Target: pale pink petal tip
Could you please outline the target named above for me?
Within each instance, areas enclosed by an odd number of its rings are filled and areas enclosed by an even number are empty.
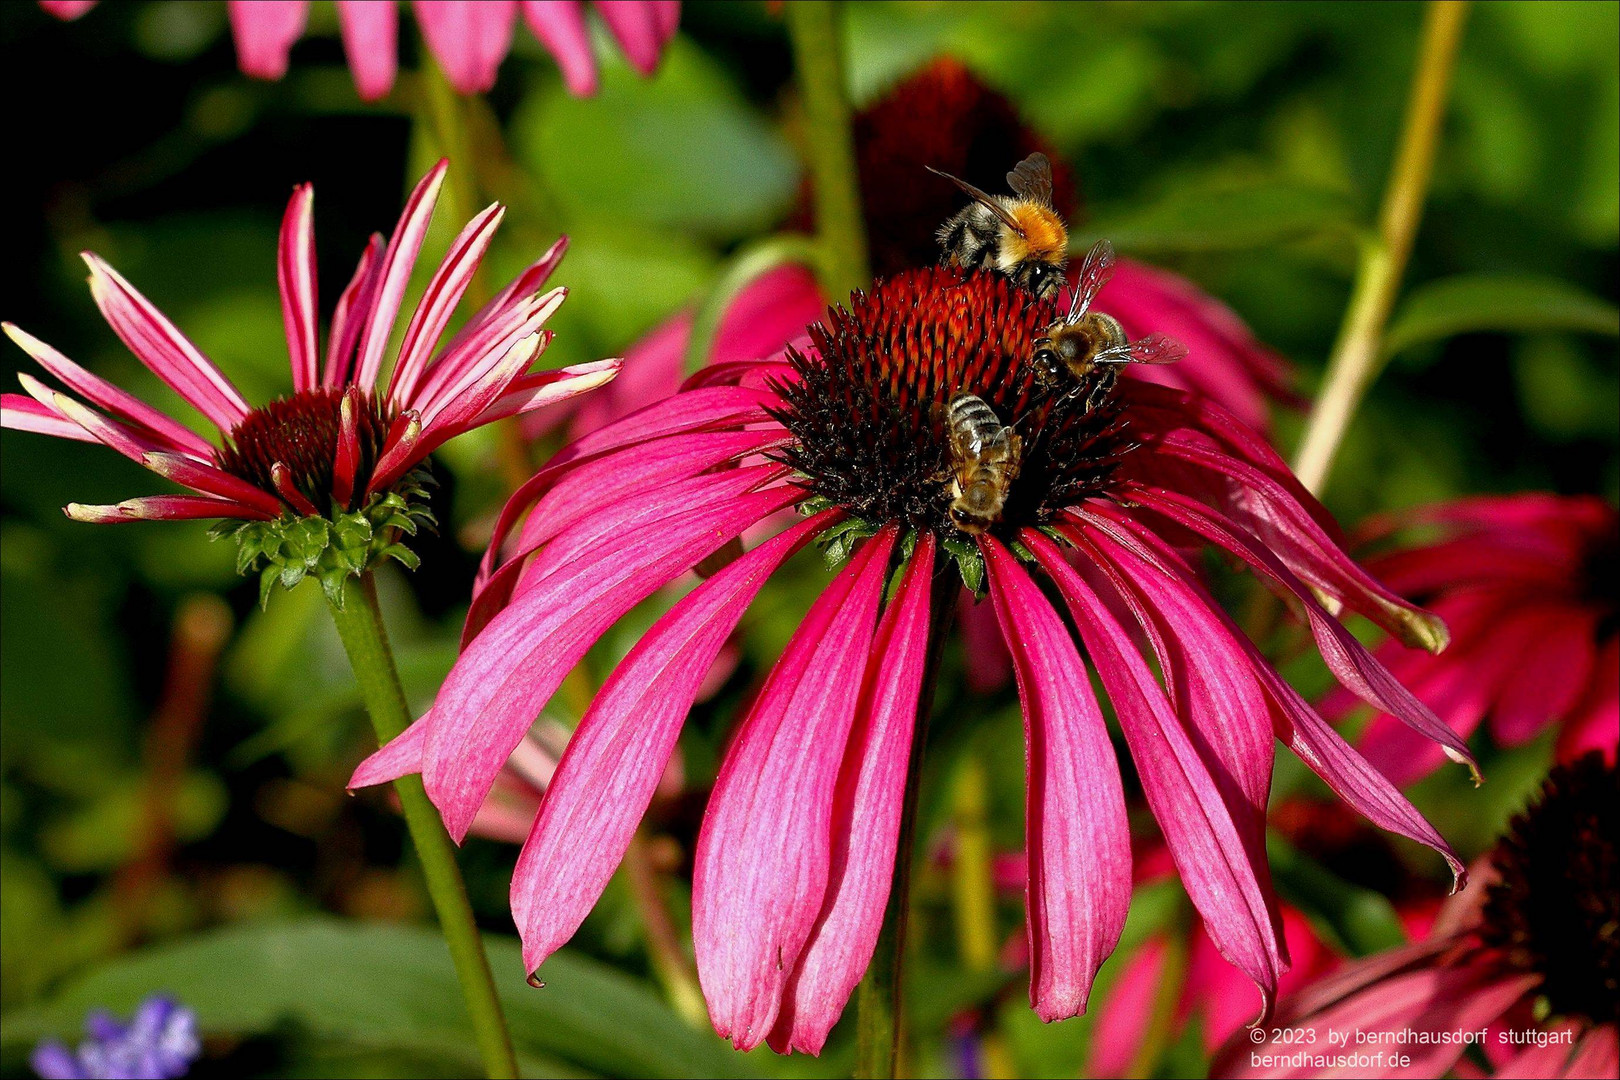
[[[372,102],[385,97],[393,88],[397,70],[397,7],[391,0],[338,0],[337,7],[345,53],[358,95],[363,101]]]
[[[96,6],[97,0],[40,0],[40,7],[48,13],[64,21],[74,21]]]
[[[291,48],[303,33],[307,12],[307,0],[230,0],[228,6],[229,18],[237,50],[240,70],[251,77],[276,81],[284,76],[288,68]]]

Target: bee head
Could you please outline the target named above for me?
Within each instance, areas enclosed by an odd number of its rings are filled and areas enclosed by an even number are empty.
[[[1055,297],[1064,281],[1063,264],[1051,262],[1036,258],[1031,258],[1017,264],[1010,276],[1022,288],[1038,299],[1046,299]]]
[[[1058,351],[1058,344],[1050,339],[1042,339],[1043,344],[1030,355],[1029,363],[1035,384],[1046,391],[1054,389],[1060,384],[1066,365]]]

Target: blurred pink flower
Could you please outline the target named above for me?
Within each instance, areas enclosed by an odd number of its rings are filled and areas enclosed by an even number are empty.
[[[598,74],[582,0],[413,0],[412,6],[426,46],[456,90],[463,94],[480,94],[493,88],[498,69],[510,50],[518,15],[557,62],[569,92],[588,97],[597,91]],[[386,96],[394,86],[398,63],[398,4],[391,0],[335,0],[344,48],[359,97],[371,102]],[[278,80],[287,73],[291,49],[305,31],[309,0],[228,0],[229,16],[242,72],[256,78]],[[599,0],[593,6],[632,66],[645,77],[657,69],[663,50],[678,28],[680,0]],[[41,0],[41,7],[62,19],[75,19],[94,6],[94,0]]]
[[[1462,869],[1434,829],[1293,692],[1222,612],[1163,532],[1198,536],[1249,564],[1304,608],[1331,667],[1348,684],[1467,757],[1460,743],[1386,673],[1318,603],[1317,592],[1419,643],[1438,646],[1444,629],[1367,577],[1335,544],[1326,515],[1261,439],[1209,402],[1141,381],[1098,387],[1096,407],[1035,394],[1024,359],[1056,308],[1013,289],[1003,276],[931,267],[884,281],[812,330],[808,352],[704,368],[684,389],[569,444],[502,511],[469,614],[465,649],[429,712],[357,770],[355,787],[419,772],[453,836],[464,836],[515,744],[590,645],[632,607],[769,516],[795,505],[808,516],[699,583],[639,641],[605,684],[569,742],[517,865],[511,900],[531,971],[574,934],[624,854],[712,660],[768,577],[814,538],[854,556],[815,602],[744,718],[723,762],[698,842],[693,897],[697,967],[716,1029],[739,1045],[818,1052],[872,955],[887,900],[913,731],[934,613],[957,600],[957,577],[986,581],[1020,681],[1029,740],[1028,903],[1032,1006],[1048,1021],[1083,1012],[1093,974],[1118,941],[1130,895],[1131,862],[1122,788],[1112,746],[1074,638],[1031,570],[1056,587],[1118,713],[1151,807],[1213,942],[1270,998],[1287,963],[1281,918],[1269,883],[1262,836],[1275,738],[1286,742],[1345,799],[1381,826],[1429,845]],[[1024,410],[1030,448],[996,536],[969,537],[947,524],[941,401],[966,387],[1008,415]],[[884,606],[894,564],[902,583]]]
[[[1557,754],[1565,761],[1596,748],[1613,761],[1620,731],[1620,515],[1600,497],[1527,494],[1473,498],[1422,509],[1378,525],[1382,532],[1401,526],[1438,529],[1436,541],[1377,557],[1369,565],[1391,588],[1443,616],[1453,632],[1453,646],[1441,657],[1415,655],[1389,643],[1377,652],[1387,665],[1452,728],[1467,738],[1484,721],[1498,744],[1516,747],[1550,727],[1558,726]],[[1425,741],[1407,738],[1400,724],[1381,714],[1369,726],[1361,742],[1369,759],[1400,785],[1428,775],[1441,760]],[[1336,693],[1323,702],[1323,714],[1336,719],[1356,709],[1358,702]]]
[[[0,421],[6,427],[106,445],[194,493],[133,498],[114,505],[65,507],[69,517],[89,522],[124,522],[157,518],[240,518],[263,521],[289,515],[326,515],[355,508],[394,485],[439,445],[474,428],[571,397],[613,379],[619,361],[602,361],[556,371],[525,373],[551,337],[543,326],[565,297],[564,289],[538,292],[566,249],[562,240],[486,305],[443,348],[434,352],[503,215],[494,204],[465,227],[434,274],[408,325],[390,376],[382,382],[385,353],[447,166],[441,161],[413,190],[392,239],[374,235],[332,316],[324,362],[319,347],[312,186],[296,187],[283,220],[277,267],[291,366],[293,395],[253,409],[225,375],[139,292],[98,256],[86,252],[93,298],[113,330],[143,364],[215,425],[221,437],[217,444],[93,374],[9,322],[4,331],[70,392],[59,392],[26,373],[18,375],[29,395],[0,394]]]
[[[1210,1068],[1212,1077],[1439,1077],[1452,1073],[1463,1076],[1613,1078],[1619,1066],[1620,990],[1620,860],[1615,768],[1593,752],[1570,766],[1555,767],[1539,796],[1473,874],[1472,885],[1446,905],[1425,940],[1353,963],[1283,999],[1271,1027],[1289,1034],[1286,1043],[1248,1034],[1231,1041]],[[1341,1065],[1331,1059],[1348,1053],[1364,1059]],[[1472,1046],[1480,1061],[1464,1058]]]

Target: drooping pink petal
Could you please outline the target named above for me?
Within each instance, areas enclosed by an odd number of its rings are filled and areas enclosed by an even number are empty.
[[[990,694],[1005,686],[1012,679],[1012,664],[992,606],[976,599],[964,589],[959,601],[957,616],[964,654],[964,675],[970,689],[979,694]]]
[[[82,256],[89,267],[92,296],[109,324],[140,361],[223,431],[228,433],[250,410],[235,386],[179,330],[110,266],[93,253],[85,252]]]
[[[65,515],[77,521],[102,524],[154,520],[173,520],[207,518],[241,518],[265,521],[275,516],[231,500],[207,496],[185,495],[164,495],[133,498],[113,505],[91,505],[71,503],[64,508]]]
[[[0,394],[0,426],[16,430],[27,431],[85,442],[98,442],[95,436],[76,423],[64,417],[54,409],[28,396],[12,393]]]
[[[588,29],[585,23],[583,5],[579,0],[522,0],[522,9],[526,24],[556,61],[568,92],[577,97],[588,97],[595,94],[598,87],[597,72]]]
[[[1434,848],[1451,866],[1459,886],[1467,878],[1462,864],[1448,844],[1392,785],[1340,737],[1271,666],[1222,611],[1214,598],[1201,591],[1211,611],[1220,616],[1234,639],[1247,652],[1251,671],[1261,681],[1273,706],[1272,718],[1278,736],[1342,798],[1376,825]],[[1139,529],[1131,533],[1135,540],[1168,562],[1174,554],[1148,531]],[[1132,497],[1141,496],[1142,505],[1157,507],[1147,492],[1133,489]],[[1092,503],[1090,510],[1101,515],[1103,509]],[[1125,521],[1116,515],[1103,520]]]
[[[172,449],[207,458],[212,458],[214,449],[211,444],[181,424],[118,387],[96,376],[50,346],[10,323],[2,323],[5,333],[32,358],[70,389],[97,407],[149,433],[153,440]]]
[[[678,29],[681,5],[680,0],[651,0],[650,6],[654,11],[661,39],[661,44],[665,44],[674,37]]]
[[[992,600],[1013,660],[1026,728],[1026,825],[1029,872],[1026,888],[1027,932],[1031,963],[1030,1001],[1037,1014],[1047,1022],[1084,1013],[1095,973],[1119,942],[1129,904],[1131,884],[1130,839],[1118,766],[1100,709],[1071,636],[1047,598],[999,542],[987,536],[980,539]]]
[[[1163,986],[1170,946],[1165,936],[1157,934],[1141,944],[1126,960],[1124,969],[1117,974],[1096,1014],[1083,1075],[1093,1077],[1123,1076],[1140,1054],[1147,1036]]]
[[[394,0],[337,0],[336,4],[345,54],[359,96],[363,101],[374,102],[386,96],[391,90],[395,81],[398,61],[397,54],[398,14]]]
[[[497,203],[489,206],[463,228],[429,282],[407,327],[395,368],[390,378],[386,399],[403,407],[422,407],[415,397],[417,385],[439,339],[449,322],[456,307],[472,280],[504,215],[504,208]]]
[[[1394,678],[1340,623],[1323,610],[1316,598],[1276,555],[1225,517],[1199,501],[1165,489],[1132,486],[1130,496],[1245,561],[1270,582],[1292,594],[1307,617],[1318,649],[1337,679],[1363,699],[1397,717],[1443,747],[1446,755],[1479,773],[1465,742]],[[1109,518],[1141,538],[1142,529],[1130,518],[1099,507],[1094,511]]]
[[[449,163],[442,158],[414,188],[377,267],[377,283],[367,309],[353,309],[350,317],[360,320],[354,381],[366,389],[375,386],[382,367],[384,350],[393,331],[397,314],[428,227]]]
[[[839,770],[854,719],[896,531],[891,525],[869,541],[812,606],[741,725],[721,767],[698,840],[693,878],[693,937],[699,978],[715,1030],[741,1050],[752,1049],[765,1039],[776,1023],[785,989],[826,901],[831,863],[831,830]]]
[[[505,759],[558,685],[600,635],[634,605],[754,523],[795,500],[795,488],[748,494],[727,505],[704,507],[626,533],[546,579],[544,583],[518,597],[474,638],[448,676],[434,704],[435,720],[429,732],[423,779],[452,836],[461,839]]]
[[[1611,636],[1599,648],[1587,695],[1561,731],[1556,748],[1558,761],[1572,761],[1593,750],[1602,754],[1606,761],[1613,763],[1620,745],[1620,637]]]
[[[380,234],[372,234],[354,273],[337,302],[329,331],[327,358],[323,370],[322,385],[330,390],[351,383],[355,350],[365,323],[374,305],[382,254],[386,242]]]
[[[517,14],[517,0],[413,0],[413,6],[426,46],[443,69],[447,79],[459,93],[468,95],[486,92],[494,86],[499,66],[510,48]]]
[[[826,902],[789,982],[770,1043],[779,1053],[792,1049],[817,1055],[871,960],[878,941],[896,867],[896,854],[914,730],[927,656],[935,543],[931,532],[922,532],[899,593],[884,613],[874,638],[855,718],[839,776],[830,831],[832,847]]]
[[[525,967],[532,973],[576,931],[619,863],[667,765],[681,726],[711,663],[762,585],[781,564],[839,517],[830,511],[801,523],[746,554],[694,589],[642,636],[597,695],[563,753],[515,869],[511,889],[513,915],[523,940]]]
[[[1546,1033],[1552,1037],[1542,1046],[1531,1045],[1498,1064],[1491,1074],[1497,1080],[1540,1080],[1544,1078],[1565,1076],[1564,1068],[1570,1063],[1576,1032],[1573,1024],[1559,1024]],[[1591,1073],[1593,1077],[1602,1076],[1606,1079],[1615,1070],[1611,1069],[1605,1074]]]
[[[1592,1028],[1577,1046],[1575,1053],[1562,1075],[1569,1080],[1604,1080],[1615,1075],[1620,1061],[1620,1037],[1614,1024],[1610,1023]]]
[[[1261,816],[1251,804],[1227,797],[1218,778],[1219,763],[1207,761],[1172,707],[1131,637],[1109,609],[1045,536],[1027,529],[1021,537],[1062,594],[1117,713],[1146,795],[1188,892],[1221,952],[1256,984],[1262,995],[1261,1015],[1268,1015],[1287,956],[1260,835]],[[1132,568],[1120,565],[1121,576],[1132,578]],[[1120,552],[1108,550],[1103,557],[1118,558]]]
[[[370,755],[356,768],[347,785],[351,791],[393,781],[409,774],[421,772],[427,734],[434,712],[430,709],[403,731]]]
[[[277,273],[294,390],[301,391],[314,388],[319,384],[318,301],[313,213],[313,186],[306,183],[296,187],[283,218],[278,247]]]
[[[1507,746],[1517,746],[1529,740],[1549,724],[1565,719],[1585,693],[1596,657],[1594,643],[1597,617],[1578,611],[1567,611],[1541,625],[1542,632],[1521,654],[1510,659],[1509,674],[1490,712],[1490,731],[1497,741]]]
[[[663,37],[660,15],[654,9],[654,5],[643,0],[618,0],[618,2],[597,3],[595,8],[633,67],[644,76],[651,75],[656,69],[660,56]]]
[[[248,505],[273,516],[280,512],[280,507],[273,496],[257,487],[210,464],[185,455],[159,451],[152,451],[141,455],[141,463],[159,475],[199,491]]]
[[[308,0],[230,0],[227,7],[240,70],[250,77],[268,80],[278,80],[284,76],[288,68],[291,46],[303,35],[307,14]]]

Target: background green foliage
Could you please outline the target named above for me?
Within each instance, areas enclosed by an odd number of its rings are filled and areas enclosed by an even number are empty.
[[[348,799],[341,788],[368,739],[344,660],[311,583],[257,611],[255,583],[235,576],[230,549],[187,523],[101,529],[64,520],[64,501],[109,502],[164,485],[108,452],[7,431],[0,439],[3,638],[0,769],[0,1059],[11,1074],[40,1034],[71,1032],[88,1004],[127,1008],[147,989],[172,988],[196,1005],[230,1069],[293,1075],[457,1074],[471,1065],[447,963],[430,936],[399,824],[379,798]],[[1346,302],[1358,230],[1371,220],[1393,149],[1422,13],[1415,4],[863,3],[848,10],[850,85],[860,103],[937,54],[955,54],[1006,93],[1076,162],[1087,213],[1078,230],[1185,273],[1228,301],[1314,385]],[[342,64],[331,5],[319,4],[285,82],[254,84],[237,74],[220,4],[111,3],[63,25],[22,3],[0,9],[8,122],[7,281],[0,313],[145,398],[175,404],[95,315],[75,252],[98,250],[157,302],[258,401],[288,388],[273,269],[276,227],[291,185],[314,180],[325,311],[370,232],[391,227],[403,189],[438,152],[411,106],[411,80],[379,107],[359,105]],[[1373,511],[1488,490],[1619,491],[1615,301],[1620,231],[1620,5],[1501,2],[1471,13],[1430,203],[1390,335],[1390,365],[1352,429],[1328,501],[1348,524]],[[681,34],[656,78],[643,82],[612,58],[598,98],[570,99],[540,48],[523,33],[494,93],[468,106],[480,146],[481,187],[513,207],[495,247],[493,278],[502,281],[563,230],[575,240],[560,277],[571,288],[548,364],[615,356],[656,323],[702,296],[729,250],[783,221],[801,191],[788,51],[781,24],[759,4],[686,3]],[[617,880],[543,993],[524,988],[510,941],[491,945],[529,1068],[569,1075],[723,1075],[730,1072],[829,1073],[848,1066],[845,1038],[821,1061],[735,1058],[662,1005],[625,887]],[[440,457],[442,539],[420,548],[427,570],[384,578],[384,602],[414,700],[425,704],[449,665],[479,543],[502,491],[491,437],[463,440]],[[969,975],[953,958],[942,882],[926,874],[918,1023],[934,1031],[962,1007],[989,1005],[1025,1071],[1075,1073],[1090,1021],[1043,1027],[1021,1005],[1017,979]],[[948,681],[924,814],[936,826],[945,814],[942,778],[970,755],[989,768],[998,844],[1018,846],[1023,742],[1011,699],[968,702]],[[151,862],[151,770],[176,745],[153,736],[176,619],[201,609],[230,620],[205,721],[181,738],[166,847]],[[740,673],[695,719],[684,753],[696,788],[710,778],[730,713],[785,639],[824,571],[806,559],[751,614]],[[1279,849],[1279,885],[1345,948],[1370,949],[1395,931],[1385,897]],[[1455,778],[1427,784],[1422,805],[1469,855],[1484,845],[1543,767],[1540,746],[1494,764],[1488,794],[1466,802]],[[478,912],[490,930],[509,933],[504,891],[515,849],[474,839],[463,856]],[[1139,896],[1126,943],[1186,911],[1174,890]],[[599,679],[653,616],[640,612],[599,648],[588,666]],[[444,205],[428,247],[437,255],[466,213]],[[920,1067],[950,1073],[950,1045],[920,1047]],[[691,839],[691,809],[663,823],[677,842]],[[1300,419],[1283,413],[1277,437],[1290,446]],[[571,722],[578,701],[559,700],[554,717]]]

